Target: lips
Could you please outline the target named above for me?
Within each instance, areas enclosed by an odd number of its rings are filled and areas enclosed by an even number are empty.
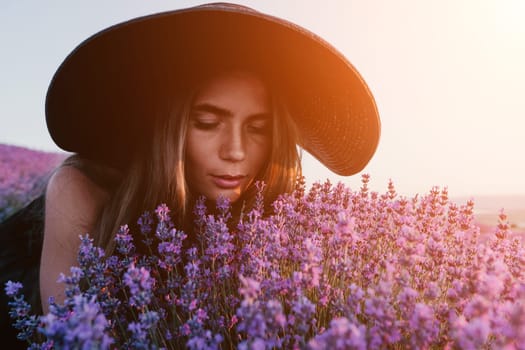
[[[231,189],[236,188],[240,186],[242,181],[246,176],[244,175],[212,175],[212,179],[216,186],[223,189]]]

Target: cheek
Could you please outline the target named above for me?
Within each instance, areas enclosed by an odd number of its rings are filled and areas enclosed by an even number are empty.
[[[186,181],[188,185],[192,191],[200,191],[200,181],[198,181],[204,177],[202,173],[206,166],[206,157],[203,156],[202,143],[196,142],[195,138],[191,139],[189,134],[186,142],[185,159],[185,173]]]
[[[271,151],[270,142],[268,141],[267,143],[254,145],[250,154],[251,164],[253,168],[257,169],[257,174],[269,160]]]
[[[196,136],[195,133],[189,132],[187,137],[186,144],[186,156],[185,154],[186,163],[190,166],[188,167],[192,169],[198,168],[204,164],[206,159],[207,159],[206,154],[208,153],[206,149],[206,142],[203,142],[202,137],[199,141],[199,137]]]

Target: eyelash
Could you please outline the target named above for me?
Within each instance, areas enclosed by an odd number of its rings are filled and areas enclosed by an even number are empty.
[[[194,125],[197,129],[206,131],[208,130],[212,130],[218,126],[220,122],[208,122],[194,121]],[[269,127],[268,125],[258,126],[252,125],[248,125],[248,131],[252,133],[259,134],[265,134],[269,131]]]
[[[266,134],[269,130],[269,126],[267,125],[259,126],[249,125],[248,128],[249,131],[256,134],[262,135]]]
[[[211,130],[218,126],[220,124],[217,122],[206,122],[194,121],[194,124],[197,129],[204,130]]]

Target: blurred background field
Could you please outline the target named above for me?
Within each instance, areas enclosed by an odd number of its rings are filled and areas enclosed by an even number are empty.
[[[498,224],[498,218],[501,211],[506,215],[512,235],[519,236],[525,243],[525,196],[521,195],[511,196],[513,195],[491,196],[477,196],[473,195],[472,197],[457,197],[452,200],[458,203],[465,203],[468,199],[473,199],[475,204],[474,210],[476,221],[483,235],[489,235],[493,233],[496,225]]]
[[[66,153],[46,152],[5,144],[0,144],[0,222],[8,217],[17,210],[24,206],[43,193],[47,180],[51,174],[52,170],[66,157]]]
[[[54,168],[66,157],[67,153],[48,152],[0,143],[0,222],[6,218],[18,209],[22,207],[44,192],[46,182]],[[469,196],[455,197],[453,193],[449,193],[451,200],[458,204],[464,204],[470,199],[474,200],[475,205],[474,210],[477,225],[484,236],[492,235],[498,222],[498,217],[502,208],[507,216],[512,234],[521,237],[525,243],[525,195],[505,195],[499,196],[493,195]]]

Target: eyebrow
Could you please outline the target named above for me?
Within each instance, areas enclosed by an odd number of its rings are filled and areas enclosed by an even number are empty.
[[[191,112],[192,114],[199,113],[211,113],[217,115],[221,117],[233,117],[233,112],[228,109],[217,106],[212,104],[206,103],[202,103],[192,107]],[[262,112],[264,113],[259,113],[248,116],[248,119],[270,119],[271,115],[270,112]]]

